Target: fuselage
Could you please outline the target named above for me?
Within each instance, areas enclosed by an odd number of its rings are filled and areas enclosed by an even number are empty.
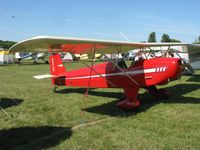
[[[56,85],[62,85],[71,86],[82,87],[105,88],[128,88],[141,87],[145,87],[164,84],[168,83],[168,81],[176,79],[180,77],[183,71],[183,67],[180,59],[176,58],[154,58],[150,59],[146,59],[135,62],[129,67],[126,67],[123,62],[118,64],[121,69],[117,68],[113,63],[109,62],[99,64],[89,67],[79,69],[70,71],[65,73],[66,74],[59,79],[63,82],[55,82]]]

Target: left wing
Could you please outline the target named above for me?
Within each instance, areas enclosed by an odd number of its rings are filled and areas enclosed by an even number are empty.
[[[145,48],[150,47],[173,46],[177,46],[186,45],[188,44],[180,43],[149,43],[129,42],[120,41],[100,40],[93,39],[79,38],[58,37],[54,36],[37,36],[17,43],[10,48],[10,52],[21,52],[19,51],[28,52],[42,52],[50,50],[52,51],[59,52],[64,52],[77,53],[78,50],[77,45],[79,45],[79,53],[81,51],[85,53],[89,53],[95,48],[100,50],[101,52],[106,53],[120,53],[135,49]],[[81,46],[82,48],[81,50],[80,48]]]

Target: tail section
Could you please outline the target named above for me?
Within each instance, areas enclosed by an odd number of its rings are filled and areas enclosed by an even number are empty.
[[[50,70],[51,74],[56,76],[59,75],[64,75],[66,73],[66,69],[65,69],[60,56],[59,54],[55,54],[55,55],[50,56]]]
[[[52,80],[52,84],[55,85],[61,85],[59,86],[65,85],[66,71],[66,70],[63,64],[61,59],[60,54],[57,54],[53,55],[49,57],[50,61],[50,71],[52,76],[53,74]]]

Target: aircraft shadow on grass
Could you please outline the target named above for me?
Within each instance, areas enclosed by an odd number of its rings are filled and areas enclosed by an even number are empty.
[[[191,92],[199,88],[199,85],[191,84],[179,84],[181,85],[176,85],[171,87],[165,88],[170,91],[172,95],[171,96],[169,99],[158,99],[154,97],[147,93],[142,94],[138,96],[141,100],[140,102],[141,104],[139,108],[136,112],[130,111],[126,111],[120,110],[114,105],[118,102],[116,101],[108,103],[99,106],[89,107],[91,108],[86,108],[85,111],[93,113],[96,113],[106,115],[122,117],[127,117],[138,113],[143,112],[156,105],[160,103],[173,104],[177,103],[184,104],[200,104],[200,98],[188,97],[183,96],[183,95]]]
[[[193,76],[186,81],[190,82],[200,82],[200,75],[199,74],[197,75],[191,75]]]
[[[4,109],[14,106],[16,106],[20,105],[23,101],[22,99],[18,99],[4,98],[0,98],[0,107]]]
[[[70,138],[72,134],[72,132],[71,128],[61,127],[47,126],[44,126],[40,127],[27,127],[13,128],[6,130],[0,130],[0,149],[27,149],[32,150],[30,149],[35,149],[39,150],[56,146],[56,145],[65,140]]]
[[[114,117],[126,117],[131,116],[138,113],[143,112],[156,105],[160,103],[164,103],[171,104],[169,103],[192,104],[200,104],[200,98],[188,97],[183,95],[191,92],[194,91],[199,88],[199,85],[195,84],[177,84],[177,85],[170,87],[165,88],[170,91],[171,95],[169,99],[158,99],[154,97],[147,93],[141,94],[137,97],[140,99],[140,104],[141,102],[140,108],[136,111],[125,111],[121,109],[120,109],[115,106],[118,101],[114,101],[103,104],[102,105],[85,108],[84,111],[90,112],[91,113],[95,113],[104,115],[108,115]],[[121,99],[124,97],[123,93],[119,92],[106,92],[91,90],[93,91],[89,91],[89,95],[93,95],[103,97],[107,97],[112,98]],[[70,94],[71,93],[79,93],[83,94],[86,90],[82,88],[73,88],[71,89],[66,89],[56,92],[59,93],[66,94],[66,93]]]
[[[89,95],[99,96],[102,97],[115,98],[119,99],[118,98],[124,97],[124,94],[119,92],[115,92],[99,91],[95,91],[95,88],[90,88],[88,94]],[[85,94],[86,90],[86,88],[66,88],[68,89],[64,89],[56,91],[56,93],[63,94],[77,93],[81,94]]]

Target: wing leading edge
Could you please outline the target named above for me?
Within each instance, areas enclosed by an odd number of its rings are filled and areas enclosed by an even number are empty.
[[[56,36],[37,36],[35,37],[21,41],[14,45],[10,48],[10,52],[44,52],[49,50],[57,52],[64,52],[62,51],[68,52],[75,53],[76,48],[75,46],[79,45],[79,47],[84,47],[82,48],[87,47],[87,51],[84,50],[86,54],[92,51],[90,50],[95,48],[95,47],[103,52],[108,53],[120,53],[135,49],[151,47],[172,46],[178,46],[187,45],[189,44],[179,43],[143,43],[118,41],[102,40],[93,39],[79,38],[58,37]],[[80,48],[79,49],[80,52]]]

